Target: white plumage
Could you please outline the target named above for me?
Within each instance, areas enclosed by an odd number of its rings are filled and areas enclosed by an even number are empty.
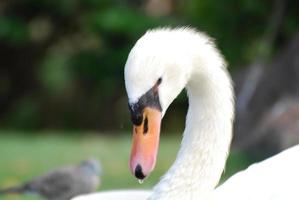
[[[86,195],[83,195],[75,198],[72,200],[139,200],[146,199],[151,195],[151,191],[141,190],[113,190],[109,191],[105,191],[103,192]]]
[[[284,200],[299,200],[299,192],[298,188],[299,178],[299,158],[299,144],[278,154],[259,163],[254,164],[248,167],[246,170],[239,172],[231,177],[223,184],[216,188],[214,195],[214,199],[225,199],[222,197],[226,197],[232,200]]]
[[[204,34],[188,28],[178,28],[176,29],[156,29],[148,32],[138,40],[129,55],[125,68],[125,80],[129,103],[135,103],[147,91],[152,87],[159,78],[163,80],[158,89],[163,116],[171,103],[183,88],[187,89],[189,100],[189,108],[186,120],[186,126],[180,150],[174,163],[152,191],[111,191],[80,197],[74,200],[108,200],[120,199],[128,200],[139,199],[164,200],[187,199],[245,199],[266,200],[299,199],[299,191],[294,185],[298,186],[299,176],[299,145],[263,162],[253,165],[246,170],[235,175],[225,183],[215,190],[224,168],[232,137],[232,122],[234,118],[234,100],[231,80],[226,69],[226,65],[224,60],[211,39]]]

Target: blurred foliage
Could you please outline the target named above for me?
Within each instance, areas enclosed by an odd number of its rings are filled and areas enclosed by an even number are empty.
[[[129,172],[128,165],[128,159],[131,142],[131,138],[127,134],[121,133],[116,137],[105,135],[97,136],[90,132],[83,135],[70,136],[64,132],[43,132],[30,137],[22,132],[0,132],[0,162],[1,166],[0,171],[0,188],[12,186],[29,180],[59,166],[74,164],[90,157],[98,158],[101,163],[103,172],[101,176],[101,182],[100,191],[123,188],[152,188],[157,182],[161,175],[165,173],[174,160],[179,146],[180,136],[166,137],[162,136],[161,141],[161,148],[160,148],[156,168],[141,186]],[[254,161],[249,155],[239,152],[232,152],[228,160],[227,167],[222,179],[223,180],[240,170],[245,169],[248,165]],[[8,195],[6,196],[0,196],[1,200],[28,200],[41,199],[37,197],[29,195]]]
[[[220,48],[231,65],[235,69],[253,60],[255,56],[269,19],[273,5],[273,1],[245,0],[228,0],[224,2],[219,0],[177,0],[169,1],[170,11],[160,15],[153,15],[147,6],[148,1],[138,0],[62,0],[58,1],[46,0],[0,0],[0,112],[1,128],[16,129],[41,129],[45,128],[60,129],[126,129],[130,128],[123,76],[123,69],[129,50],[137,39],[148,29],[160,26],[173,26],[190,25],[206,32],[216,38]],[[294,1],[289,1],[287,11],[272,53],[281,47],[297,30],[299,22],[297,7],[299,3]],[[176,123],[177,118],[172,118],[170,114],[166,118],[166,128],[175,129],[183,126],[183,122]],[[186,108],[185,98],[181,97],[176,102],[176,111],[182,113]],[[170,113],[175,112],[170,108]]]

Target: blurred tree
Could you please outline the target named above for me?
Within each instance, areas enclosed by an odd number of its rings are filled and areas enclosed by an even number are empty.
[[[0,122],[0,128],[21,128],[30,129],[53,128],[84,129],[115,129],[130,128],[123,79],[123,68],[128,53],[133,44],[147,29],[159,26],[168,26],[191,25],[197,27],[214,37],[231,65],[235,68],[254,59],[257,55],[253,53],[257,51],[273,6],[273,1],[244,0],[239,1],[233,0],[224,1],[216,0],[204,0],[200,1],[192,0],[173,0],[165,1],[162,7],[159,1],[149,0],[62,0],[58,1],[46,0],[1,0],[0,5]],[[269,57],[280,48],[297,29],[299,22],[297,11],[298,3],[294,1],[289,1],[287,6],[283,21],[271,50]],[[166,128],[174,129],[182,126],[183,119],[181,123],[169,123],[178,120],[170,114],[166,117]],[[182,112],[186,109],[185,98],[181,97],[176,102],[176,112]]]

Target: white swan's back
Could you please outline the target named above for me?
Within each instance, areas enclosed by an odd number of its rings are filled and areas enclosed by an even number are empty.
[[[75,198],[72,200],[145,200],[150,196],[152,192],[151,191],[141,190],[110,190],[112,191],[107,191],[93,194],[87,195],[83,195]]]
[[[286,200],[299,200],[299,144],[259,163],[254,164],[248,167],[247,169],[236,174],[230,178],[216,189],[214,194],[215,196],[215,200],[223,199],[238,200]]]

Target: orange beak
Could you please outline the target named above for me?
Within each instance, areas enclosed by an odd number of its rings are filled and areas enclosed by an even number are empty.
[[[131,153],[130,160],[130,169],[133,175],[137,178],[142,180],[143,179],[150,174],[150,172],[154,169],[159,145],[160,127],[161,123],[162,115],[160,111],[156,109],[148,107],[143,108],[143,120],[141,124],[137,126],[135,124],[133,127],[133,137]]]

